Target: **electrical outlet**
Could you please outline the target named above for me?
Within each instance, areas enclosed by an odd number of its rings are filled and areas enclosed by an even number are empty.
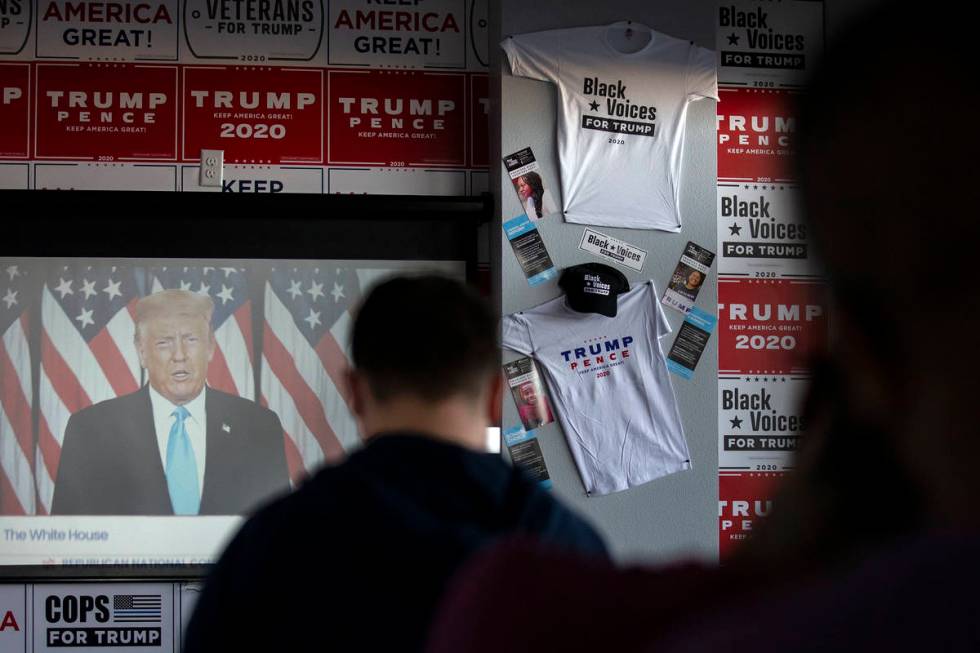
[[[200,172],[199,185],[209,187],[221,187],[223,176],[223,150],[210,150],[202,149],[200,159]]]

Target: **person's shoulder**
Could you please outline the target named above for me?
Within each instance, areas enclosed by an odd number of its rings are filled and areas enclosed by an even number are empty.
[[[608,553],[603,539],[589,523],[542,486],[515,466],[511,471],[509,498],[520,531],[532,534],[556,548],[602,557],[606,557]]]
[[[302,540],[320,541],[316,534],[323,529],[334,529],[346,502],[350,502],[350,492],[343,492],[344,465],[323,468],[300,483],[293,491],[270,500],[255,511],[244,524],[235,539],[236,547],[252,550],[259,545],[272,551],[284,548],[297,547],[297,536],[302,533]]]
[[[238,413],[247,412],[259,418],[274,418],[278,419],[273,411],[252,400],[209,387],[206,387],[206,401],[221,410],[227,410]]]
[[[135,411],[145,407],[149,410],[149,397],[145,387],[131,393],[103,400],[73,413],[70,418],[76,423],[92,420],[100,420],[111,415]]]

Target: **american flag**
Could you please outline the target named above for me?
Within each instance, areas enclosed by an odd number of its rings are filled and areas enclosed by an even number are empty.
[[[162,622],[162,595],[113,595],[113,621],[118,623],[147,622]]]
[[[313,265],[273,267],[265,287],[261,395],[261,402],[279,415],[286,433],[286,455],[291,478],[296,481],[325,461],[335,461],[359,444],[356,425],[348,406],[347,386],[343,378],[349,361],[346,350],[351,317],[350,311],[360,298],[361,283],[354,268],[321,261]]]
[[[165,289],[182,289],[210,296],[214,303],[214,314],[212,320],[216,343],[215,355],[208,367],[207,383],[213,388],[250,399],[255,400],[254,357],[252,333],[252,303],[248,295],[248,285],[244,270],[235,267],[183,266],[177,265],[152,269],[154,292]]]
[[[29,327],[27,306],[28,302],[27,272],[21,265],[0,261],[0,515],[30,515],[35,513],[35,494],[33,474],[32,395],[31,364],[28,339]]]
[[[92,404],[138,390],[141,382],[141,370],[134,342],[133,306],[140,295],[134,268],[106,264],[92,265],[73,263],[51,266],[42,291],[41,304],[41,361],[38,399],[40,406],[36,467],[36,479],[39,499],[38,514],[47,514],[50,510],[64,433],[70,415]]]

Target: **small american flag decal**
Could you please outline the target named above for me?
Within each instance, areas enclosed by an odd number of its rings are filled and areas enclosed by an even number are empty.
[[[120,623],[131,622],[162,622],[162,597],[158,595],[140,595],[118,594],[113,596],[113,620]]]

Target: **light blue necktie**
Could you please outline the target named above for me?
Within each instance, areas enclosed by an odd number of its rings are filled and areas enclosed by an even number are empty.
[[[171,415],[176,418],[169,434],[166,457],[166,475],[169,493],[175,515],[195,515],[199,513],[200,503],[200,495],[198,481],[198,472],[194,453],[185,426],[185,421],[190,412],[183,406],[178,406]]]

